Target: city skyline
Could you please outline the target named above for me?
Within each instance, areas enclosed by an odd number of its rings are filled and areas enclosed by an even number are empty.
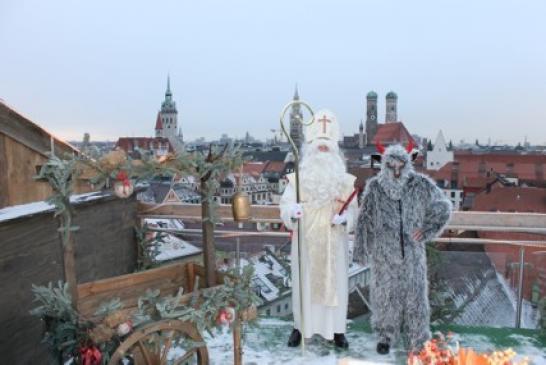
[[[0,40],[5,51],[0,61],[0,99],[62,138],[78,141],[88,131],[93,140],[114,140],[123,136],[153,136],[155,119],[165,92],[167,73],[171,78],[171,89],[179,110],[179,124],[186,140],[204,137],[208,140],[218,139],[224,132],[233,137],[243,137],[246,133],[263,140],[274,137],[269,130],[278,128],[278,116],[283,106],[290,101],[297,82],[301,99],[308,102],[316,109],[329,108],[337,114],[345,135],[357,134],[359,121],[365,118],[365,96],[371,89],[379,94],[379,122],[385,121],[385,94],[392,89],[398,94],[399,118],[412,133],[434,139],[440,129],[448,140],[487,141],[517,144],[525,139],[534,144],[546,144],[546,89],[543,85],[546,78],[546,50],[539,45],[546,34],[546,27],[540,16],[546,12],[546,4],[539,1],[520,3],[487,0],[479,3],[438,4],[434,2],[402,3],[361,3],[327,4],[320,2],[286,2],[267,4],[241,1],[209,4],[165,2],[155,7],[126,2],[82,4],[7,1],[0,5]]]

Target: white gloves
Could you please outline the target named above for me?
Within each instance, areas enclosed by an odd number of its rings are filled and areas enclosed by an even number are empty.
[[[342,215],[336,214],[332,219],[332,224],[335,225],[345,225],[347,222],[347,215],[345,212],[341,214]]]
[[[293,204],[291,208],[291,216],[292,220],[296,220],[302,218],[303,216],[303,208],[301,204]]]

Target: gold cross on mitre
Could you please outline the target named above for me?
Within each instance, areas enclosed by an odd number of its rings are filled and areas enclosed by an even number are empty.
[[[318,122],[321,123],[323,128],[322,133],[326,133],[326,125],[327,123],[331,123],[331,120],[326,117],[326,115],[325,115],[320,119],[318,119]]]

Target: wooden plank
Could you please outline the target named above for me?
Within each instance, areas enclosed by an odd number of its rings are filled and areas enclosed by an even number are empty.
[[[183,283],[167,279],[158,279],[153,281],[142,283],[133,286],[105,292],[92,296],[78,302],[78,310],[87,317],[92,317],[101,304],[118,297],[123,304],[123,308],[128,309],[138,306],[138,298],[145,294],[147,290],[151,289],[160,291],[160,295],[163,296],[173,295],[177,293],[180,287],[183,287]]]
[[[142,272],[135,273],[84,284],[80,284],[78,288],[80,296],[78,304],[78,309],[86,318],[92,318],[95,312],[101,304],[114,298],[119,298],[123,305],[124,309],[131,309],[137,306],[139,297],[145,294],[146,290],[151,289],[159,289],[161,297],[176,294],[180,287],[184,288],[186,294],[180,302],[186,304],[191,298],[190,284],[187,278],[187,273],[190,266],[197,277],[205,278],[205,270],[203,266],[190,263],[185,265],[178,264],[174,264]],[[217,278],[223,282],[224,275],[217,272]]]
[[[473,227],[477,228],[482,227],[496,228],[500,230],[516,229],[522,232],[536,233],[537,229],[546,232],[546,214],[520,212],[516,213],[508,212],[496,212],[458,211],[453,213],[453,216],[449,224],[449,228],[455,229],[459,226],[468,227]]]
[[[134,229],[136,218],[136,200],[134,196],[128,199],[119,199],[110,195],[97,201],[75,204],[76,212],[73,223],[81,228],[75,233],[76,241],[76,253],[77,275],[79,284],[134,272],[137,259],[137,243],[135,239]]]
[[[0,103],[0,133],[4,134],[45,157],[47,152],[51,151],[51,134],[39,126],[11,109],[4,104]],[[78,153],[79,151],[68,144],[58,139],[54,139],[54,144],[56,152],[60,155],[67,153]]]
[[[201,220],[201,205],[199,204],[171,203],[158,205],[139,202],[138,209],[139,214],[143,216],[182,216],[196,220]],[[273,206],[251,205],[251,222],[255,222],[259,220],[279,220],[279,210],[278,206]],[[216,211],[221,220],[229,221],[233,221],[231,205],[225,205],[218,205]]]
[[[78,292],[80,299],[83,299],[104,292],[110,292],[137,285],[143,283],[151,282],[157,279],[170,278],[178,278],[181,282],[185,275],[185,269],[183,265],[176,263],[175,264],[167,265],[145,271],[123,275],[101,280],[91,282],[78,285]]]
[[[8,166],[7,155],[5,143],[6,136],[0,133],[0,208],[4,207],[9,205],[9,191]]]
[[[46,158],[14,140],[4,136],[6,167],[6,172],[8,180],[8,195],[9,205],[15,205],[44,200],[51,196],[52,190],[47,182],[37,181],[33,178],[36,174],[36,167],[45,163]]]

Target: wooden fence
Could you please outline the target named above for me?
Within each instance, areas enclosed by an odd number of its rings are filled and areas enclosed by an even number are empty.
[[[1,364],[46,364],[47,352],[45,345],[41,344],[43,325],[36,317],[31,316],[29,312],[34,306],[31,284],[44,285],[51,281],[63,280],[63,256],[60,237],[57,231],[58,223],[51,210],[34,212],[30,204],[24,213],[10,218],[3,218],[3,213],[7,210],[0,210],[0,287],[1,291],[0,308],[0,352]],[[134,231],[137,203],[135,198],[121,200],[108,195],[94,200],[75,204],[75,224],[81,228],[75,234],[76,252],[76,271],[78,282],[82,283],[133,272],[136,264],[137,249]]]

